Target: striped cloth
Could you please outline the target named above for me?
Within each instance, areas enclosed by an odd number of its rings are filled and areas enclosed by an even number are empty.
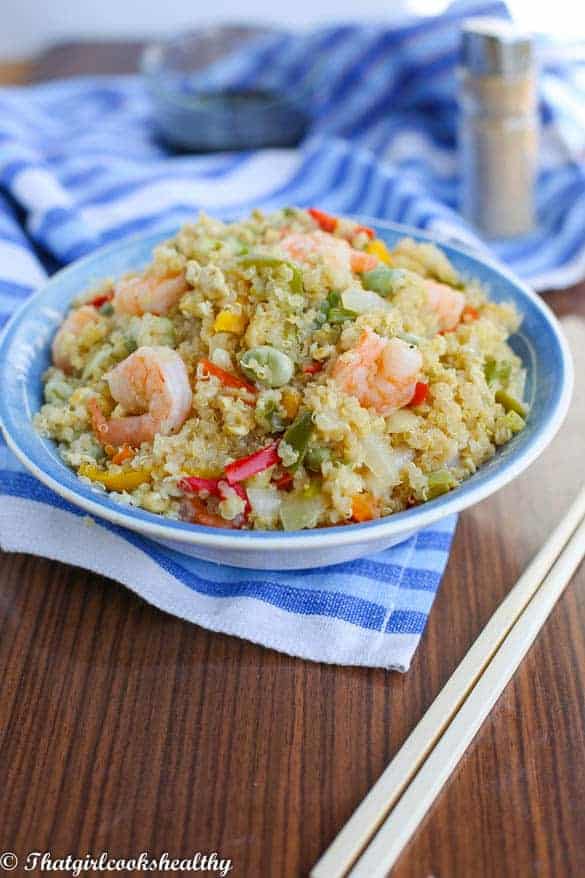
[[[481,249],[486,247],[455,213],[457,191],[455,74],[459,21],[470,14],[507,15],[504,4],[465,2],[452,5],[444,15],[395,27],[335,26],[303,34],[275,34],[208,71],[209,84],[254,87],[262,70],[262,85],[277,89],[287,83],[310,84],[311,131],[299,149],[196,156],[170,156],[154,138],[151,105],[137,77],[82,78],[27,88],[0,89],[0,321],[5,321],[23,299],[57,267],[120,237],[179,224],[202,209],[227,218],[257,207],[268,209],[286,204],[315,204],[336,212],[360,213],[415,225]],[[253,573],[190,560],[128,532],[101,522],[88,532],[84,517],[24,473],[3,445],[0,449],[0,542],[8,550],[33,552],[98,571],[124,583],[162,609],[209,627],[315,660],[407,669],[421,634],[446,562],[456,520],[451,519],[380,555],[336,567],[304,573]],[[583,96],[585,64],[560,64],[551,54],[542,77],[541,108],[543,130],[538,198],[540,225],[532,235],[492,245],[496,255],[537,288],[570,284],[585,274],[585,196]]]

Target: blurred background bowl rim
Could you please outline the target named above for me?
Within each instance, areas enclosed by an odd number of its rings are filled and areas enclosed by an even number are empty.
[[[259,31],[259,35],[285,35],[290,32],[283,28],[257,25],[241,24],[222,25],[208,25],[196,30],[181,31],[162,39],[149,42],[141,52],[139,62],[139,71],[146,81],[148,89],[157,97],[193,113],[202,111],[218,118],[224,118],[234,112],[227,107],[223,111],[219,105],[211,109],[197,103],[197,92],[194,92],[192,97],[185,97],[176,89],[165,87],[161,76],[166,71],[171,73],[172,67],[165,67],[164,56],[173,46],[194,38],[203,39],[206,33],[235,28],[240,30]],[[281,108],[316,94],[316,89],[309,86],[290,93],[274,92],[274,99],[265,101],[254,112],[268,112],[272,109]],[[200,96],[207,96],[211,93],[222,94],[222,89],[216,91],[202,91]],[[236,48],[245,49],[245,44]]]

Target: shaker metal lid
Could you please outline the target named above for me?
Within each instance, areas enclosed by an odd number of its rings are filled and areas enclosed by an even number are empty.
[[[461,59],[463,66],[473,73],[484,75],[514,76],[527,72],[534,64],[534,41],[532,36],[519,28],[513,22],[503,19],[478,17],[465,20],[462,25],[461,48]]]

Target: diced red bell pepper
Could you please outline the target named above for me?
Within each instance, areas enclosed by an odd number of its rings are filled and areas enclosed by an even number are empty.
[[[467,305],[464,308],[461,315],[461,322],[468,323],[478,319],[481,316],[478,310],[471,306]]]
[[[366,234],[369,239],[373,239],[375,237],[375,233],[373,229],[367,226],[359,225],[354,229],[354,234],[362,233]]]
[[[183,478],[179,481],[178,486],[181,490],[196,493],[204,491],[211,495],[216,496],[218,495],[219,491],[218,491],[219,479],[206,478],[193,476]]]
[[[226,386],[245,389],[250,392],[256,394],[258,389],[255,386],[223,369],[208,359],[204,358],[199,361],[205,373],[216,377]]]
[[[284,471],[279,477],[273,479],[273,484],[280,490],[287,490],[292,487],[294,481],[294,477],[292,473]]]
[[[323,363],[321,362],[316,361],[307,364],[302,367],[303,373],[308,374],[316,374],[320,372],[323,368]]]
[[[225,467],[225,475],[228,482],[231,486],[261,472],[276,464],[280,463],[280,459],[278,455],[278,447],[281,439],[277,439],[264,448],[245,457],[235,461]]]
[[[98,309],[106,303],[112,300],[114,296],[114,292],[115,291],[111,290],[106,293],[97,296],[89,303]]]
[[[424,382],[417,382],[415,388],[413,396],[408,406],[417,406],[422,404],[426,400],[428,393],[429,387],[428,383]]]
[[[338,221],[337,218],[317,208],[309,208],[307,211],[323,231],[330,233],[334,232],[337,226]]]

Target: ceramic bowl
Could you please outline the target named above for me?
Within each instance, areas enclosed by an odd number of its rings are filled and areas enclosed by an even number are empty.
[[[339,563],[381,550],[403,541],[417,531],[450,514],[465,509],[492,494],[523,472],[541,453],[558,430],[566,414],[572,392],[573,372],[571,356],[557,321],[543,301],[509,273],[486,260],[438,240],[457,270],[482,281],[495,301],[512,301],[524,318],[520,331],[511,338],[511,344],[527,368],[526,398],[531,408],[526,427],[470,478],[453,491],[427,503],[377,521],[298,532],[228,531],[171,520],[112,501],[107,495],[81,482],[59,457],[54,443],[36,434],[31,419],[42,403],[42,376],[49,363],[50,341],[74,297],[103,277],[115,277],[149,263],[153,247],[172,232],[125,240],[100,250],[54,275],[41,290],[27,300],[6,326],[0,341],[0,421],[7,443],[25,467],[49,488],[94,516],[119,524],[192,556],[230,565],[261,569],[302,569]],[[390,247],[406,233],[420,241],[434,240],[421,232],[388,223],[368,222]]]

